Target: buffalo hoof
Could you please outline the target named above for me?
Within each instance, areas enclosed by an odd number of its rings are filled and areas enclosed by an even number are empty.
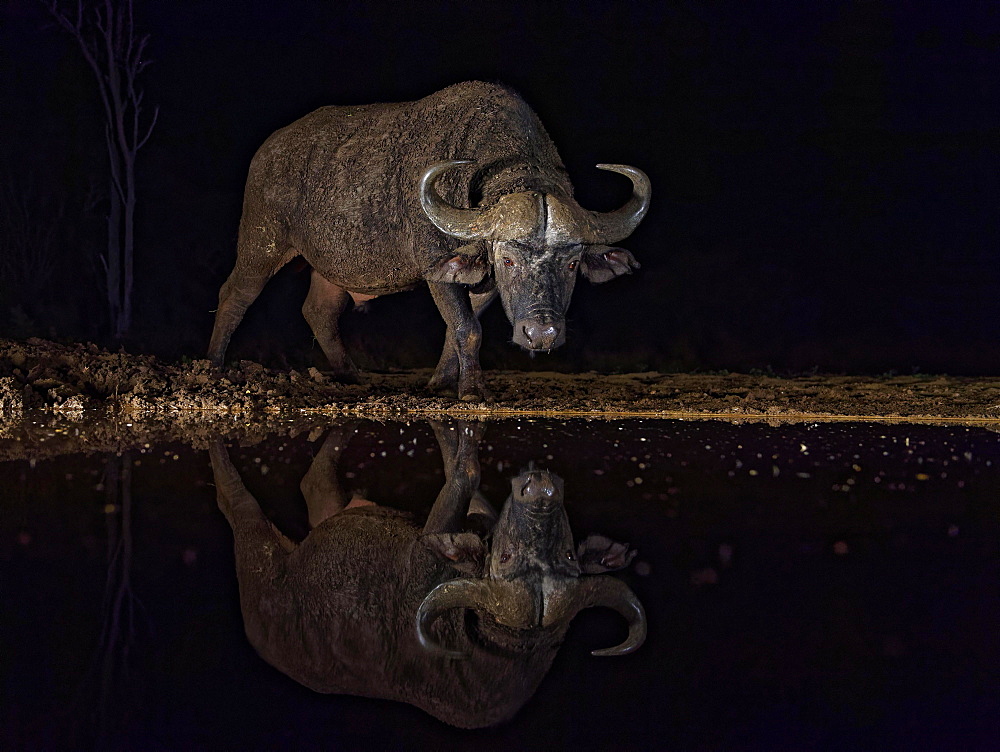
[[[349,362],[344,364],[332,365],[328,368],[320,370],[324,377],[332,381],[343,384],[357,384],[361,383],[360,373],[353,363]]]
[[[478,383],[459,390],[458,394],[461,401],[466,402],[492,402],[493,398],[491,393],[480,380]]]
[[[358,372],[336,372],[328,371],[323,374],[328,378],[335,382],[347,385],[354,385],[362,383]]]
[[[471,379],[460,385],[457,380],[446,376],[440,379],[436,373],[428,383],[427,387],[429,391],[439,394],[457,394],[459,400],[465,402],[493,402],[492,394],[487,389],[482,379]]]
[[[464,402],[488,402],[492,401],[489,393],[484,390],[483,392],[472,392],[460,395],[459,399]]]
[[[453,393],[457,392],[458,386],[457,377],[452,378],[446,377],[440,378],[436,375],[430,379],[427,385],[428,390],[437,393]]]

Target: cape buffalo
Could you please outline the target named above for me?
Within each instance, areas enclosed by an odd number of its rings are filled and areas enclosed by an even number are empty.
[[[578,271],[594,283],[603,282],[640,266],[629,251],[611,246],[631,234],[648,210],[651,189],[647,175],[632,166],[607,164],[596,166],[631,178],[634,193],[624,207],[604,214],[581,209],[556,148],[535,114],[513,91],[498,85],[466,81],[414,102],[321,108],[269,136],[250,163],[234,269],[222,287],[209,350],[211,361],[221,366],[231,336],[249,306],[276,271],[300,253],[312,268],[311,285],[302,310],[337,379],[356,382],[358,374],[341,341],[338,320],[352,298],[355,303],[411,288],[425,281],[447,326],[445,346],[430,387],[456,390],[462,399],[479,400],[486,394],[478,356],[481,337],[478,315],[499,294],[517,344],[530,351],[548,351],[565,341],[565,318]]]
[[[581,576],[585,572],[602,572],[628,565],[635,551],[593,535],[575,548],[563,505],[560,478],[532,469],[513,479],[511,493],[498,519],[478,492],[477,430],[461,425],[455,430],[435,426],[445,459],[445,483],[422,530],[401,512],[357,498],[348,501],[334,481],[339,453],[347,439],[342,431],[331,432],[302,483],[312,530],[299,544],[288,540],[269,522],[241,480],[221,443],[210,449],[219,505],[233,529],[241,605],[247,636],[259,654],[276,668],[315,691],[391,699],[413,704],[444,721],[461,727],[482,727],[509,719],[530,698],[550,667],[571,620],[582,607],[607,606],[620,612],[629,621],[629,637],[619,646],[593,652],[598,655],[621,655],[640,647],[646,632],[643,607],[629,587],[609,575]],[[491,545],[481,535],[460,531],[469,516],[494,520]]]

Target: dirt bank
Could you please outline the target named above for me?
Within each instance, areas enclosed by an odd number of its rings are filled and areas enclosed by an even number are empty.
[[[90,344],[65,345],[34,339],[24,342],[0,341],[0,414],[10,417],[37,410],[68,413],[97,410],[125,415],[153,414],[194,419],[216,415],[260,417],[304,410],[329,414],[473,411],[488,414],[523,412],[646,415],[665,418],[680,414],[723,414],[739,416],[849,416],[959,420],[1000,420],[1000,378],[964,378],[924,375],[879,377],[816,375],[782,378],[767,375],[634,373],[618,375],[496,371],[486,373],[493,402],[469,404],[425,389],[430,370],[364,374],[363,385],[342,385],[331,381],[315,369],[275,372],[248,360],[219,371],[204,360],[166,364],[153,357],[108,352]]]
[[[477,415],[492,417],[528,413],[615,417],[634,415],[661,418],[689,416],[752,420],[849,419],[895,419],[1000,423],[1000,378],[962,378],[924,375],[872,377],[817,375],[783,378],[765,375],[632,373],[622,375],[501,372],[486,373],[493,402],[467,404],[424,388],[431,370],[365,374],[361,385],[343,385],[332,382],[316,369],[286,372],[267,369],[247,360],[225,369],[215,369],[205,360],[166,364],[153,357],[109,352],[88,344],[65,345],[34,339],[24,342],[0,341],[0,432],[9,439],[24,440],[40,430],[52,439],[93,434],[94,442],[103,446],[137,432],[132,440],[181,438],[237,431],[256,435],[280,427],[305,430],[339,414],[384,417],[428,414]]]

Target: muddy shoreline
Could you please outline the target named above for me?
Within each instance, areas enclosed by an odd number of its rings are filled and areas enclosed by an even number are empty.
[[[139,442],[181,440],[187,442],[220,435],[251,441],[270,432],[312,430],[337,416],[414,419],[431,415],[489,419],[523,415],[585,417],[603,419],[626,417],[788,421],[811,420],[894,420],[1000,425],[1000,379],[922,375],[851,376],[814,374],[791,377],[747,374],[649,373],[620,374],[490,371],[485,376],[494,400],[488,403],[467,403],[426,390],[431,369],[363,374],[361,385],[344,385],[333,382],[316,369],[277,371],[247,360],[216,370],[206,359],[168,364],[151,356],[108,351],[91,344],[61,344],[35,338],[24,342],[0,341],[0,433],[11,457],[11,441],[25,445],[13,453],[65,444],[102,451]]]

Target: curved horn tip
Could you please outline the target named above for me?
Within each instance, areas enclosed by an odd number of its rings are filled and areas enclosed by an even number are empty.
[[[590,654],[596,657],[613,657],[627,655],[637,650],[642,645],[645,640],[645,634],[635,639],[630,638],[618,646],[608,648],[592,650]]]
[[[473,164],[473,160],[444,160],[432,164],[426,168],[421,176],[420,184],[422,189],[429,183],[433,182],[441,173],[458,166],[470,164]]]
[[[596,168],[622,174],[630,179],[633,185],[632,197],[620,209],[605,213],[591,213],[594,222],[592,242],[603,244],[613,244],[629,236],[643,219],[649,207],[651,194],[651,184],[649,178],[642,170],[629,165],[601,163]]]
[[[634,176],[646,183],[650,182],[647,174],[639,168],[629,165],[622,164],[602,163],[596,165],[597,169],[614,172],[630,177]]]
[[[437,174],[444,170],[463,165],[473,164],[473,160],[444,160],[431,164],[425,171],[425,175],[429,176]]]
[[[457,659],[467,659],[471,655],[470,651],[449,649],[436,641],[430,634],[430,627],[444,611],[460,608],[475,608],[483,602],[482,582],[463,578],[442,583],[433,588],[424,598],[417,610],[415,621],[415,627],[419,644],[426,651],[446,658]]]
[[[616,646],[591,651],[591,656],[602,657],[610,657],[626,655],[635,651],[642,646],[645,641],[647,633],[645,612],[640,603],[636,602],[638,607],[630,624],[628,637],[620,644]]]
[[[444,647],[429,637],[428,630],[431,624],[434,620],[434,616],[423,611],[423,607],[418,611],[416,630],[419,643],[424,650],[428,652],[448,659],[465,660],[471,656],[471,652],[449,649]]]
[[[418,193],[421,206],[427,217],[436,228],[446,234],[465,240],[479,240],[482,235],[476,224],[476,220],[480,217],[481,211],[477,209],[465,209],[454,206],[441,198],[433,186],[439,175],[457,166],[471,164],[473,160],[449,160],[433,164],[425,169],[419,180]]]
[[[587,605],[608,607],[616,611],[628,622],[628,635],[622,643],[612,647],[591,651],[591,655],[599,657],[621,656],[636,651],[644,642],[647,635],[647,619],[645,610],[641,602],[632,590],[620,580],[606,575],[602,575],[589,580],[586,586],[590,591],[587,597]]]
[[[632,166],[618,163],[599,163],[595,166],[599,169],[614,171],[625,169],[626,170],[637,170],[639,169]]]
[[[428,652],[444,658],[458,660],[466,660],[470,658],[471,653],[462,651],[448,649],[431,640],[424,634],[418,630],[418,639],[422,648]]]

